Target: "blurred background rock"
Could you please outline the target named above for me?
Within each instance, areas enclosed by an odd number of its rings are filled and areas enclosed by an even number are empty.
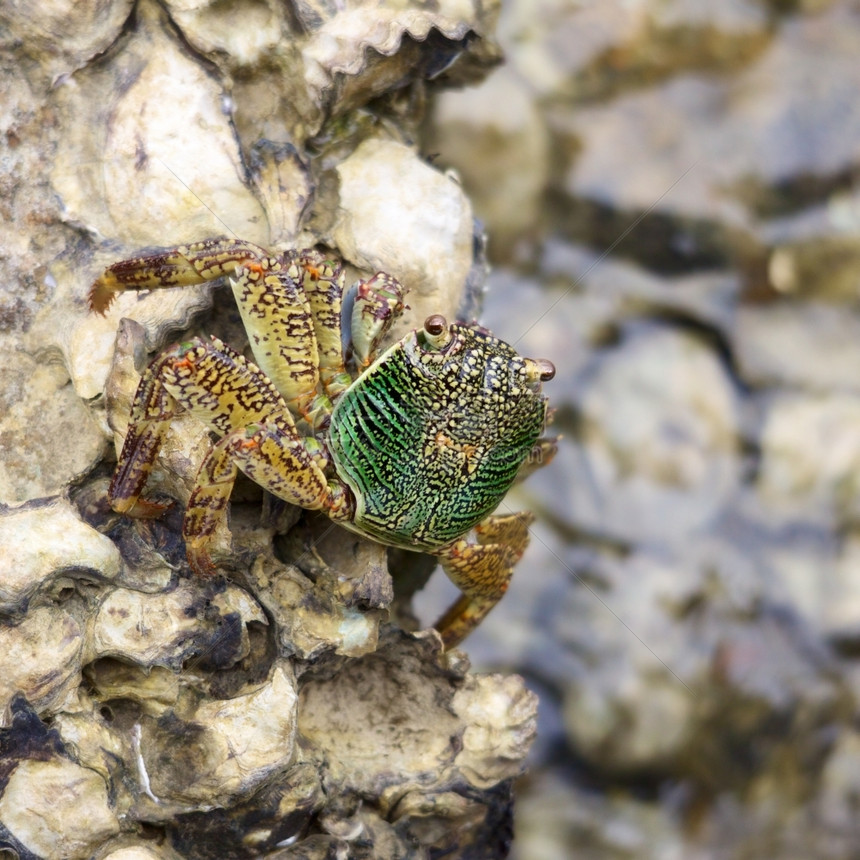
[[[860,4],[846,0],[739,0],[718,4],[697,0],[507,0],[498,31],[508,63],[475,89],[442,94],[434,106],[428,155],[457,170],[489,235],[491,273],[484,320],[523,351],[551,356],[560,370],[551,392],[564,442],[553,466],[535,475],[505,504],[539,511],[533,542],[506,599],[467,645],[478,666],[518,670],[540,695],[540,732],[529,775],[518,784],[516,860],[571,858],[856,858],[860,853],[860,739],[856,728],[860,670],[860,69]],[[434,580],[424,600],[441,604],[445,583]]]

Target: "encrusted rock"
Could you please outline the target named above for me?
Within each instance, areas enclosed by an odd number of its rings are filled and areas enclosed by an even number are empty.
[[[520,774],[524,755],[534,738],[536,698],[524,688],[521,678],[497,676],[459,679],[443,664],[437,637],[411,639],[391,634],[377,652],[344,664],[341,670],[322,679],[309,678],[302,684],[298,725],[310,757],[326,760],[327,778],[358,792],[379,795],[383,810],[394,806],[408,790],[447,789],[466,784],[482,789]],[[376,717],[383,709],[389,717],[383,724]],[[373,758],[373,768],[367,768],[366,758]]]
[[[17,843],[36,856],[48,860],[86,860],[103,841],[119,832],[120,825],[111,807],[105,782],[99,775],[66,759],[55,758],[45,761],[26,759],[18,762],[5,784],[0,799],[0,822]]]
[[[80,672],[83,641],[81,626],[73,615],[58,607],[39,607],[31,610],[18,625],[4,625],[0,627],[0,726],[8,725],[11,718],[8,708],[15,696],[23,694],[39,713],[55,711],[81,682]]]
[[[297,695],[291,666],[279,663],[264,686],[231,699],[204,699],[194,706],[167,711],[158,718],[143,715],[134,747],[141,783],[137,815],[165,817],[179,808],[208,810],[214,807],[228,805],[248,796],[265,781],[287,770],[294,757]]]
[[[4,382],[0,395],[0,504],[15,505],[29,500],[59,494],[69,482],[90,471],[104,454],[104,439],[99,425],[70,382],[70,376],[56,356],[53,361],[38,360],[24,353],[5,350],[3,371]],[[56,441],[60,438],[65,440],[63,457],[58,456]]]
[[[29,504],[16,510],[0,510],[0,614],[20,611],[40,592],[77,578],[86,578],[105,581],[116,577],[120,569],[120,556],[116,547],[110,540],[82,521],[70,503],[64,499],[58,498]]]
[[[351,277],[390,271],[410,286],[408,327],[437,312],[453,319],[468,283],[467,313],[474,314],[486,274],[480,233],[459,183],[422,159],[417,141],[428,87],[477,78],[499,58],[491,34],[498,3],[391,4],[142,2],[115,2],[93,28],[71,20],[63,45],[57,29],[68,8],[58,1],[29,17],[14,9],[1,11],[0,42],[13,58],[0,110],[11,174],[0,182],[9,293],[0,304],[0,346],[13,357],[0,423],[2,500],[24,506],[0,510],[0,849],[26,856],[128,860],[204,860],[216,856],[339,856],[407,858],[438,851],[502,853],[510,838],[511,789],[533,737],[536,702],[519,679],[470,677],[456,655],[443,656],[435,632],[414,639],[389,624],[394,593],[385,549],[272,499],[241,478],[212,554],[224,577],[190,578],[181,519],[200,463],[212,444],[207,429],[188,414],[175,417],[148,481],[147,492],[173,504],[151,521],[122,517],[105,500],[143,368],[170,341],[215,334],[241,351],[248,346],[229,293],[216,284],[122,295],[103,317],[88,308],[88,287],[104,267],[152,245],[172,245],[225,233],[273,248],[322,246],[346,259]]]
[[[266,619],[259,606],[246,592],[234,586],[215,583],[207,588],[186,580],[170,590],[152,594],[121,588],[107,591],[90,621],[85,663],[104,656],[119,658],[146,666],[158,665],[178,668],[188,656],[202,652],[209,659],[227,668],[248,654],[249,649],[247,625],[253,623],[266,624]]]

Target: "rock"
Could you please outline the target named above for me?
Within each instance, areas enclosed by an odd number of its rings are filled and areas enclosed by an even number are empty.
[[[516,253],[517,245],[536,232],[541,222],[541,199],[549,174],[549,136],[531,94],[512,70],[504,67],[479,86],[460,91],[441,94],[436,102],[433,123],[434,135],[427,144],[428,151],[439,152],[439,161],[456,169],[479,217],[488,231],[491,252],[495,260],[506,260]]]
[[[438,640],[434,637],[409,639],[391,634],[376,653],[343,664],[343,669],[330,677],[305,680],[300,691],[299,730],[307,755],[328,761],[328,779],[358,792],[379,794],[382,811],[391,810],[410,790],[426,794],[444,791],[485,788],[518,775],[534,734],[536,698],[524,689],[520,679],[495,676],[454,680],[440,659]],[[384,724],[377,720],[381,710],[389,716]]]
[[[116,577],[120,569],[120,555],[113,543],[81,520],[74,508],[64,499],[56,498],[28,504],[18,509],[0,511],[0,613],[14,613],[23,610],[37,594],[58,584],[84,577],[106,582]]]
[[[741,306],[738,310],[736,328],[733,338],[740,373],[745,382],[759,388],[774,386],[798,386],[816,392],[836,391],[857,392],[860,388],[855,368],[860,360],[860,317],[842,307],[815,301],[797,301],[778,304]]]
[[[817,734],[843,720],[848,704],[847,692],[831,653],[800,618],[769,600],[766,583],[730,597],[732,581],[757,575],[755,566],[744,568],[745,557],[721,541],[701,541],[678,556],[641,552],[621,561],[604,560],[583,573],[580,583],[554,611],[555,641],[565,643],[566,659],[557,658],[567,675],[564,716],[569,736],[577,751],[599,769],[632,773],[644,769],[681,774],[716,785],[739,784],[778,761],[799,769],[821,760],[826,748]],[[741,738],[756,739],[757,753],[752,761],[734,760],[728,749]],[[761,736],[765,724],[777,713],[785,716],[785,730]]]
[[[204,700],[188,712],[181,708],[166,713],[158,720],[146,716],[142,717],[138,752],[141,772],[147,775],[148,782],[141,785],[138,816],[166,818],[179,807],[204,810],[233,803],[249,796],[267,780],[287,770],[294,757],[297,697],[292,668],[282,663],[276,667],[265,684],[248,693],[225,700]]]
[[[605,104],[577,110],[573,126],[581,141],[581,153],[572,164],[566,182],[568,193],[635,211],[656,210],[718,220],[729,225],[750,223],[743,197],[749,175],[768,185],[801,173],[827,174],[851,164],[860,128],[860,113],[850,108],[850,92],[856,84],[858,72],[852,58],[858,46],[853,11],[838,7],[817,16],[797,16],[783,25],[776,40],[745,69],[725,80],[700,74],[675,75],[663,85],[628,94]],[[835,82],[812,93],[808,87],[811,80]],[[718,188],[736,188],[736,194],[718,194]]]
[[[177,668],[189,657],[199,654],[226,669],[249,653],[247,626],[252,623],[265,624],[266,620],[259,606],[247,593],[235,586],[215,584],[202,588],[195,582],[183,581],[174,588],[155,594],[147,594],[123,588],[112,589],[104,595],[96,612],[91,620],[85,657],[86,663],[107,656],[149,667],[156,665]]]
[[[179,244],[208,236],[234,233],[252,241],[265,241],[263,210],[244,180],[241,157],[221,87],[171,34],[162,10],[145,2],[113,71],[93,64],[76,74],[74,82],[58,91],[58,110],[76,118],[54,164],[51,180],[69,215],[100,234],[123,244],[128,251],[147,245]],[[94,96],[104,84],[105,76],[121,72],[129,82],[109,105]],[[146,189],[146,206],[140,206],[141,187]],[[165,237],[166,224],[179,231]],[[137,165],[132,173],[126,170],[130,162]],[[131,208],[136,212],[132,220],[126,216]],[[220,218],[229,218],[229,227]]]
[[[0,347],[16,360],[10,416],[19,422],[9,446],[54,454],[18,458],[11,482],[24,506],[0,517],[1,634],[9,654],[0,745],[0,842],[7,853],[52,857],[144,856],[194,860],[215,856],[323,856],[328,852],[380,858],[429,854],[500,856],[509,848],[513,779],[521,774],[534,731],[536,701],[517,677],[471,678],[463,654],[442,655],[437,634],[407,635],[386,622],[393,593],[384,550],[334,533],[328,544],[307,514],[261,500],[260,489],[240,479],[214,556],[223,577],[189,579],[181,516],[209,434],[187,416],[176,419],[149,486],[177,502],[159,518],[144,522],[113,514],[105,500],[117,446],[127,429],[131,400],[144,364],[169,341],[213,333],[244,349],[233,303],[217,285],[122,296],[103,318],[89,312],[87,291],[104,266],[142,250],[227,232],[264,245],[328,245],[367,275],[379,268],[408,278],[415,322],[436,311],[454,317],[464,284],[470,285],[469,309],[476,308],[486,265],[468,201],[457,183],[418,157],[425,92],[478,77],[499,58],[491,33],[498,4],[443,2],[432,8],[306,3],[297,6],[141,1],[133,10],[117,1],[93,29],[70,20],[68,45],[54,44],[62,3],[30,17],[3,10],[0,40],[11,57],[3,72],[4,172],[0,179],[5,291],[0,303]],[[26,388],[33,381],[55,393],[47,405]]]
[[[585,385],[580,407],[582,411],[580,440],[584,471],[568,490],[568,503],[580,524],[627,541],[674,541],[713,522],[738,484],[740,473],[737,394],[719,359],[700,341],[688,335],[646,325],[632,328],[619,347],[599,356]]]
[[[565,857],[587,860],[625,860],[637,856],[671,860],[689,855],[685,837],[669,804],[620,792],[602,793],[591,791],[567,780],[558,774],[546,774],[537,777],[526,785],[528,789],[518,811],[516,837],[511,855],[512,860],[554,860]]]
[[[104,780],[90,770],[65,759],[37,760],[26,759],[19,762],[10,775],[0,798],[0,823],[27,851],[46,860],[86,860],[101,843],[119,832],[120,825],[111,808]]]
[[[473,263],[473,224],[471,207],[461,188],[450,178],[428,166],[410,148],[390,140],[372,139],[364,142],[338,166],[339,190],[337,220],[330,237],[346,259],[368,272],[387,271],[411,289],[406,300],[411,307],[395,327],[401,333],[422,324],[427,315],[435,311],[453,319]]]
[[[23,694],[37,713],[57,711],[81,682],[81,654],[83,643],[82,629],[75,617],[59,607],[40,607],[29,612],[18,626],[0,626],[0,727],[11,723],[10,704],[16,696]]]
[[[106,51],[119,35],[133,5],[131,0],[121,0],[107,4],[92,2],[77,3],[66,0],[53,0],[36,10],[26,10],[18,4],[11,4],[3,9],[0,17],[6,29],[22,42],[28,55],[41,66],[40,71],[48,81],[55,81],[73,73],[90,60]]]
[[[70,482],[91,470],[104,454],[104,439],[100,427],[69,381],[69,375],[59,362],[40,362],[23,352],[6,352],[4,360],[4,384],[0,396],[0,504],[15,505],[39,498],[56,495]],[[66,440],[62,457],[57,456],[57,438]]]
[[[766,398],[760,439],[761,457],[756,488],[766,509],[784,519],[800,519],[810,523],[829,524],[855,521],[860,513],[857,498],[860,487],[860,449],[854,428],[860,423],[860,398],[850,393],[835,393],[821,396],[785,393]]]

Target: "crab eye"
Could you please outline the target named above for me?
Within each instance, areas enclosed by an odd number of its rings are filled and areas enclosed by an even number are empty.
[[[424,328],[427,333],[432,336],[437,337],[444,331],[447,325],[445,318],[439,314],[434,314],[426,318],[424,324]]]
[[[424,325],[424,338],[427,345],[434,350],[440,350],[446,347],[452,341],[452,336],[449,330],[445,317],[440,314],[434,314],[426,318]]]
[[[540,370],[540,381],[545,382],[549,381],[554,378],[556,371],[554,364],[550,361],[546,359],[537,359],[536,362],[539,366]]]
[[[525,373],[527,382],[526,384],[535,391],[539,390],[540,383],[549,381],[554,377],[556,370],[552,362],[546,359],[533,359],[527,358],[525,361]]]

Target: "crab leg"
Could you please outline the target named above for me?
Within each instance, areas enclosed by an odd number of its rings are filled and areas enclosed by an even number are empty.
[[[140,290],[194,285],[217,279],[233,271],[242,261],[253,260],[272,264],[276,261],[262,248],[246,241],[220,237],[167,249],[153,249],[149,252],[111,265],[92,285],[89,296],[89,309],[103,315],[114,301],[116,293],[131,289]]]
[[[223,438],[212,448],[199,469],[183,522],[183,531],[189,563],[197,575],[209,575],[216,572],[207,549],[212,536],[226,515],[226,506],[239,469],[265,489],[287,502],[312,510],[325,510],[333,520],[343,520],[349,517],[351,500],[344,486],[338,482],[329,483],[317,466],[301,440],[276,423],[237,429]]]
[[[375,358],[377,349],[394,322],[400,315],[405,307],[403,300],[406,291],[401,283],[394,277],[381,272],[369,280],[359,282],[351,320],[352,345],[358,365],[362,369],[368,366]]]
[[[109,488],[108,497],[112,508],[118,512],[138,517],[157,517],[168,505],[139,498],[169,425],[175,414],[176,402],[161,383],[159,376],[160,359],[149,365],[142,377],[133,401],[129,424],[120,457]]]
[[[469,543],[462,538],[444,548],[439,554],[444,570],[463,594],[434,625],[442,637],[446,650],[456,646],[477,627],[505,594],[516,564],[528,545],[528,529],[534,518],[529,512],[490,516],[474,529],[478,543]]]
[[[327,400],[319,401],[317,389],[319,362],[315,329],[310,304],[301,284],[303,272],[293,264],[288,272],[282,259],[249,242],[224,238],[217,238],[168,249],[154,249],[149,253],[113,264],[94,283],[90,292],[90,308],[103,314],[110,305],[116,293],[128,289],[148,289],[194,285],[232,274],[230,282],[257,364],[275,385],[293,411],[313,424],[316,417],[331,407]]]
[[[288,421],[289,416],[278,393],[256,368],[226,345],[214,339],[211,344],[197,339],[188,343],[178,345],[158,356],[144,371],[133,401],[129,425],[117,468],[109,489],[109,501],[115,510],[137,516],[156,516],[164,507],[139,498],[169,424],[176,412],[177,401],[221,436],[235,429],[276,414],[280,408]],[[218,385],[205,388],[202,383],[206,378],[218,381]]]
[[[327,258],[319,251],[307,250],[293,255],[288,270],[291,277],[302,286],[310,304],[319,356],[319,375],[324,391],[329,398],[335,398],[350,386],[352,380],[344,365],[341,318],[344,280],[343,265],[334,260]]]
[[[189,542],[189,559],[196,570],[210,570],[205,546],[225,509],[235,478],[237,465],[263,486],[284,499],[309,508],[326,509],[335,520],[345,515],[349,500],[340,483],[329,484],[322,470],[326,460],[315,439],[301,439],[279,392],[258,368],[214,337],[211,343],[198,339],[176,346],[158,357],[145,371],[135,396],[129,428],[109,494],[110,503],[116,510],[140,516],[156,516],[164,507],[139,498],[177,403],[195,415],[222,438],[203,462],[186,513],[183,531]]]
[[[317,416],[331,407],[326,399],[320,400],[318,394],[319,356],[310,303],[300,283],[277,263],[273,266],[264,265],[261,261],[246,260],[236,271],[230,282],[256,362],[282,395],[293,412],[313,425]]]

